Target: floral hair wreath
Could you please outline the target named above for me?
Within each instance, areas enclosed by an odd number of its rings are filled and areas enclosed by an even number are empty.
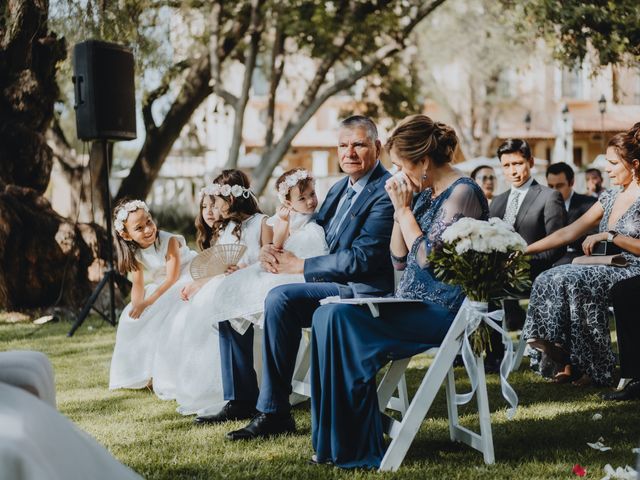
[[[235,197],[242,197],[246,199],[251,196],[256,197],[251,190],[240,185],[233,185],[213,183],[204,187],[205,188],[200,189],[200,198],[202,199],[205,195],[214,196],[223,196],[227,197],[231,195]]]
[[[114,221],[114,227],[118,233],[124,233],[124,224],[127,219],[129,214],[139,209],[142,209],[149,213],[149,209],[145,202],[138,200],[134,200],[126,203],[119,208]]]
[[[283,180],[278,187],[278,198],[282,204],[286,201],[286,196],[292,188],[296,186],[301,180],[308,179],[313,179],[312,175],[307,170],[301,169],[303,170],[298,170],[286,176]]]

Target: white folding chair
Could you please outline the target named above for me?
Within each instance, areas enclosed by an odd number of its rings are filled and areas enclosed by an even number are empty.
[[[524,355],[527,345],[526,340],[521,334],[518,341],[518,346],[516,350],[511,372],[516,371],[520,368]],[[503,317],[502,327],[505,332],[507,332],[506,320],[506,316]],[[519,300],[524,299],[519,297],[514,297],[513,300]],[[504,312],[504,304],[505,303],[501,302],[502,308]],[[507,340],[503,337],[503,342]]]
[[[292,382],[292,393],[290,396],[290,403],[293,405],[300,403],[311,397],[310,382],[310,348],[311,328],[304,328],[303,334],[296,361]],[[386,401],[384,403],[388,408],[400,412],[403,416],[409,405],[406,381],[403,370],[399,378],[388,393],[388,398],[385,392]],[[397,286],[402,276],[403,271],[394,270],[394,286]],[[370,306],[373,314],[376,315],[377,310]],[[397,397],[392,395],[397,390]]]
[[[297,358],[292,381],[292,393],[290,396],[290,403],[293,405],[300,403],[311,397],[310,380],[310,356],[311,350],[310,345],[311,329],[307,328],[303,330],[303,336]],[[384,404],[388,408],[399,412],[404,415],[409,405],[408,393],[403,369],[395,383],[386,387],[389,390],[388,395],[385,393],[386,400]],[[397,396],[392,395],[397,391]]]
[[[483,360],[482,356],[475,356],[478,375],[478,383],[476,394],[480,425],[480,433],[474,432],[460,425],[458,417],[453,363],[456,356],[460,351],[464,339],[465,323],[463,316],[458,314],[454,320],[438,350],[432,364],[428,369],[421,383],[401,421],[391,420],[388,433],[392,440],[381,463],[380,471],[396,471],[402,462],[433,402],[442,384],[445,383],[445,387],[448,409],[449,427],[451,440],[465,443],[483,454],[485,463],[493,464],[495,460],[489,406]],[[379,404],[383,410],[389,398],[408,365],[411,358],[393,361],[387,373],[382,380],[378,389]]]

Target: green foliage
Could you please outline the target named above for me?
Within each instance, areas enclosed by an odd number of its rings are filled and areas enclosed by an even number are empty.
[[[594,50],[600,66],[611,64],[634,64],[640,61],[640,3],[636,0],[620,0],[612,1],[590,0],[586,1],[576,0],[529,0],[515,3],[524,11],[525,18],[521,25],[521,29],[530,29],[532,25],[553,44],[557,58],[572,66],[579,63]]]
[[[522,291],[530,286],[529,266],[529,257],[518,251],[514,251],[505,253],[496,251],[489,253],[478,252],[471,250],[459,255],[455,249],[455,244],[445,243],[442,247],[432,249],[429,258],[436,277],[446,283],[461,286],[467,296],[470,300],[483,302],[502,297],[512,291]]]

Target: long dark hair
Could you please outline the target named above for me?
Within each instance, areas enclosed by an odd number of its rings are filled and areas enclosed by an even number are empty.
[[[231,221],[236,223],[232,233],[239,241],[241,237],[242,227],[242,222],[256,213],[262,213],[254,195],[250,194],[236,197],[232,195],[224,196],[218,196],[229,205],[229,209],[227,213],[227,218],[221,218],[215,221],[212,230],[212,235],[209,245],[215,244],[220,235]],[[214,184],[234,186],[238,185],[248,190],[250,187],[250,183],[249,179],[245,173],[239,170],[233,169],[224,170],[213,181]]]
[[[213,237],[213,228],[208,225],[205,221],[202,215],[203,208],[203,204],[205,197],[209,197],[213,201],[216,199],[213,196],[204,194],[201,197],[199,204],[199,212],[195,220],[196,236],[196,242],[198,246],[201,250],[208,248],[212,245],[211,241]]]

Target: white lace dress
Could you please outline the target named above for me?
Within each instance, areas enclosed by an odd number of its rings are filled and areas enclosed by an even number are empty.
[[[180,357],[170,359],[178,366],[178,376],[175,391],[167,393],[178,401],[178,412],[185,415],[196,413],[200,415],[211,413],[218,410],[224,404],[221,375],[221,367],[218,331],[212,327],[211,315],[215,305],[214,300],[217,296],[217,291],[224,282],[237,273],[228,276],[222,275],[213,278],[203,286],[189,302],[184,302],[179,315],[185,318],[185,325],[180,345]],[[239,263],[250,265],[258,262],[261,244],[261,230],[264,214],[256,214],[243,222],[240,241],[233,235],[234,223],[230,223],[218,239],[217,244],[240,243],[246,245],[247,249]],[[258,336],[254,343],[258,349],[262,340]],[[260,356],[256,356],[256,360],[260,362]]]
[[[227,277],[216,291],[215,297],[210,304],[212,311],[210,319],[213,323],[230,320],[233,328],[243,335],[252,323],[262,328],[264,317],[264,301],[269,291],[276,286],[293,283],[304,283],[304,276],[300,274],[275,274],[265,271],[261,266],[259,262],[249,267],[242,269]],[[312,220],[313,216],[292,212],[290,220],[290,236],[284,243],[283,248],[293,253],[298,257],[303,259],[327,254],[329,250],[326,242],[324,229]],[[270,225],[275,224],[276,218],[272,217],[266,222]]]
[[[139,250],[136,254],[136,258],[145,268],[145,279],[150,279],[150,283],[145,286],[145,298],[152,294],[166,278],[166,255],[170,238],[176,238],[180,246],[179,251],[181,266],[181,273],[178,281],[163,294],[136,319],[130,318],[131,304],[126,306],[120,317],[116,337],[116,342],[111,362],[109,389],[126,388],[142,388],[154,377],[154,383],[171,382],[177,373],[175,367],[168,363],[156,364],[159,350],[171,349],[173,342],[167,342],[172,336],[171,332],[181,329],[175,322],[174,312],[181,304],[180,291],[185,284],[192,280],[189,271],[189,264],[196,253],[187,247],[184,237],[159,230],[157,241],[148,248]]]

